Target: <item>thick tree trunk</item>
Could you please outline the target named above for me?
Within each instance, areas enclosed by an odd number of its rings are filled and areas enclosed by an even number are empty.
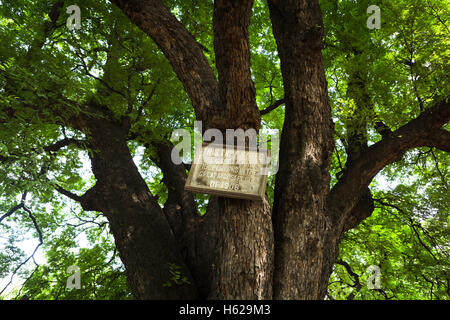
[[[271,221],[270,207],[267,201],[251,201],[219,198],[219,206],[220,210],[214,279],[211,297],[219,299],[272,299],[273,248],[273,233]],[[250,50],[248,29],[252,10],[253,0],[215,0],[214,5],[214,45],[219,78],[220,98],[225,111],[221,122],[216,122],[220,129],[250,129],[259,130],[260,122],[259,110],[256,103],[255,88],[251,78],[250,61]]]
[[[192,299],[197,297],[197,291],[189,270],[185,264],[179,252],[176,241],[167,220],[157,202],[150,192],[133,161],[126,142],[127,125],[120,125],[111,121],[91,119],[82,124],[87,132],[92,149],[91,155],[92,169],[97,181],[96,185],[89,193],[88,200],[84,207],[95,208],[105,214],[108,219],[121,259],[126,267],[128,283],[137,299]],[[180,283],[171,272],[178,271],[189,283]]]
[[[270,207],[266,199],[262,202],[242,200],[219,198],[219,204],[222,209],[219,216],[218,235],[218,240],[216,252],[216,261],[215,265],[216,271],[210,298],[219,299],[272,299],[273,247],[273,238]]]
[[[326,213],[326,199],[329,192],[329,161],[333,148],[333,127],[321,52],[323,31],[321,12],[317,1],[296,0],[288,1],[271,0],[269,6],[271,19],[280,57],[286,99],[285,120],[281,139],[280,162],[279,171],[277,175],[273,216],[275,235],[274,299],[323,299],[326,293],[329,276],[338,253],[338,233],[331,218]]]

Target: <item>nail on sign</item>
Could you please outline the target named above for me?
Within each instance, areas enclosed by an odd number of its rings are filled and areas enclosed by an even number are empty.
[[[190,191],[197,193],[204,193],[226,197],[254,200],[262,200],[264,197],[270,163],[270,151],[262,149],[256,150],[256,149],[216,144],[213,143],[209,144],[204,144],[197,151],[184,189]]]

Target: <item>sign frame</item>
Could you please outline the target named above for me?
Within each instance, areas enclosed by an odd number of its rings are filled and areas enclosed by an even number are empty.
[[[232,146],[224,144],[203,143],[199,151],[197,150],[193,161],[190,168],[188,177],[186,181],[184,189],[194,193],[202,193],[229,198],[250,200],[257,201],[262,201],[265,197],[265,193],[270,165],[271,155],[271,151],[268,149],[257,149],[239,146]],[[203,154],[203,148],[208,146],[220,148],[224,149],[232,147],[235,150],[241,150],[257,152],[258,156],[260,151],[267,154],[267,164],[261,166],[261,169],[265,168],[266,174],[262,175],[260,183],[258,187],[258,191],[254,193],[219,189],[216,189],[212,187],[193,185],[193,179],[199,165],[203,165],[202,163],[198,163]]]

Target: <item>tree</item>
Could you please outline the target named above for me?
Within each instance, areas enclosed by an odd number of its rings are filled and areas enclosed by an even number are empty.
[[[79,3],[84,18],[81,29],[69,32],[65,29],[65,1],[4,4],[2,8],[1,90],[2,175],[4,192],[9,202],[18,194],[32,193],[34,197],[53,202],[53,190],[78,203],[85,212],[98,211],[106,218],[121,260],[125,266],[128,285],[136,299],[214,298],[228,299],[323,299],[329,290],[329,279],[336,261],[348,271],[353,269],[339,257],[339,245],[346,233],[372,214],[376,204],[395,209],[395,205],[376,196],[371,183],[381,170],[401,160],[412,149],[429,147],[446,189],[446,175],[439,170],[439,161],[447,161],[446,154],[434,149],[450,152],[450,135],[445,128],[450,118],[449,93],[444,80],[448,73],[445,57],[447,28],[441,12],[445,2],[429,5],[425,0],[385,5],[384,22],[400,13],[403,20],[383,24],[378,32],[366,28],[368,2],[334,1],[289,1],[216,0],[213,5],[191,1],[137,1],[111,0],[114,6],[85,1]],[[172,163],[170,133],[176,126],[191,126],[194,117],[203,122],[203,129],[258,129],[271,123],[282,130],[278,172],[274,182],[270,181],[266,199],[262,202],[212,197],[208,200],[185,191],[186,166]],[[148,182],[132,158],[139,148],[146,148],[144,166],[156,165],[162,174],[163,191]],[[87,184],[75,170],[81,150],[86,151],[96,181]],[[38,234],[42,233],[23,196],[21,203],[7,211],[2,220],[25,208]],[[251,43],[251,37],[261,36],[267,42]],[[45,18],[30,16],[30,12],[46,13]],[[384,68],[394,63],[397,70],[386,72]],[[408,14],[418,18],[408,25]],[[434,31],[432,38],[425,30],[428,26]],[[410,224],[417,231],[417,221]]]

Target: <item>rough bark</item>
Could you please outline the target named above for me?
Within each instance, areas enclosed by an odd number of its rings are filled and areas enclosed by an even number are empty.
[[[270,207],[266,201],[252,201],[229,199],[219,199],[219,216],[217,248],[213,286],[210,297],[220,299],[270,299],[272,295],[273,241],[273,234],[270,216]],[[222,124],[218,128],[224,130],[228,128],[234,129],[238,128],[259,130],[260,122],[260,115],[256,102],[254,85],[251,78],[250,61],[250,51],[248,30],[253,4],[253,0],[215,0],[214,5],[214,44],[216,56],[216,64],[219,76],[220,98],[226,112]]]
[[[165,217],[156,200],[150,192],[133,161],[126,142],[128,126],[104,119],[99,120],[90,118],[86,118],[79,123],[87,134],[92,149],[91,154],[92,169],[97,181],[95,187],[84,195],[81,202],[84,209],[102,211],[108,219],[118,251],[126,269],[128,283],[135,297],[139,299],[191,299],[197,297],[197,291],[190,273],[178,250],[175,238]],[[190,284],[175,284],[170,273],[170,264],[178,266],[182,276],[186,276]]]
[[[337,253],[338,236],[330,218],[325,213],[325,202],[329,189],[329,160],[333,147],[333,127],[321,52],[323,29],[321,12],[317,1],[279,1],[271,0],[269,4],[270,15],[280,58],[285,92],[285,120],[281,139],[279,172],[277,173],[273,215],[275,239],[274,299],[322,299],[326,293],[327,284]]]
[[[193,194],[183,189],[187,179],[186,170],[183,164],[177,165],[171,161],[172,144],[159,142],[151,144],[157,151],[157,157],[152,159],[163,172],[163,183],[168,187],[168,198],[165,203],[163,210],[175,235],[181,253],[193,276],[200,298],[207,298],[210,293],[213,275],[213,268],[217,238],[218,217],[219,217],[217,198],[212,196],[209,201],[206,214],[203,217],[198,214]]]
[[[233,128],[241,128],[245,130],[251,128],[259,131],[260,121],[260,116],[256,101],[256,94],[254,84],[251,78],[249,34],[248,31],[252,9],[253,0],[216,0],[214,3],[214,15],[213,19],[214,31],[214,46],[216,57],[216,65],[218,72],[219,79],[220,97],[226,111],[226,118],[225,127],[220,127],[220,129]]]
[[[222,210],[219,215],[218,239],[216,253],[216,271],[210,298],[217,299],[272,299],[273,250],[273,236],[270,211],[270,207],[266,199],[260,205],[253,201],[219,198],[219,206]]]

